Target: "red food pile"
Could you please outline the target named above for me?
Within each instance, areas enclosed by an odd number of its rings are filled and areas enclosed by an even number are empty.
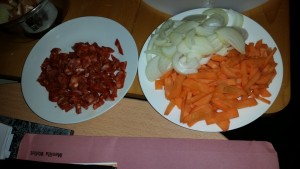
[[[62,53],[60,48],[53,48],[49,57],[45,59],[41,66],[42,71],[37,80],[40,84],[46,88],[49,93],[49,100],[57,103],[59,107],[67,112],[75,107],[77,115],[81,113],[82,108],[87,109],[91,104],[94,110],[102,105],[103,105],[106,100],[114,100],[117,96],[117,90],[123,88],[126,75],[126,70],[127,63],[126,61],[122,62],[113,55],[114,50],[112,48],[100,46],[96,43],[91,44],[79,42],[74,44],[73,48],[74,52]]]

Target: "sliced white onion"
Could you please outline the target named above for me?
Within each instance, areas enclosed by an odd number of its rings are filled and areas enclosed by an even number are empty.
[[[208,9],[202,12],[204,13],[201,14],[208,15],[210,17],[214,14],[218,14],[219,16],[223,18],[223,22],[226,26],[228,24],[228,20],[229,20],[227,12],[221,8],[210,8]]]
[[[182,33],[176,32],[171,32],[168,38],[169,38],[170,42],[174,45],[178,45],[185,37],[186,35]]]
[[[208,36],[214,34],[215,34],[215,30],[216,30],[221,27],[210,26],[206,26],[200,25],[196,27],[195,26],[195,31],[198,36]]]
[[[164,46],[160,48],[161,50],[162,55],[164,55],[164,57],[170,58],[176,53],[177,49],[175,45],[171,45],[173,46]]]
[[[184,40],[184,41],[188,47],[189,48],[193,47],[191,46],[195,44],[194,38],[196,34],[195,30],[193,28],[192,30],[187,33],[186,32],[186,36]]]
[[[153,58],[147,63],[145,71],[146,76],[148,80],[152,82],[153,81],[154,81],[159,78],[162,74],[159,69],[158,65],[160,58],[161,57],[157,56]]]
[[[186,54],[187,59],[198,58],[196,59],[201,60],[203,56],[204,55],[199,54],[199,52],[195,50],[191,49],[189,52],[189,53]]]
[[[156,49],[158,48],[154,48],[150,50],[146,50],[145,52],[149,57],[147,59],[147,63],[149,61],[154,57],[158,56],[159,55],[163,55],[161,50],[159,49],[161,48]]]
[[[187,74],[194,73],[198,72],[199,65],[199,61],[195,58],[188,59],[187,57],[180,53],[176,53],[173,57],[172,63],[173,67],[174,68],[176,72],[183,74]]]
[[[159,37],[155,39],[154,44],[154,45],[159,46],[171,46],[172,45],[171,42],[169,42],[167,38],[161,38]]]
[[[158,34],[151,34],[151,37],[148,44],[147,49],[147,50],[151,50],[153,48],[154,42],[158,36]]]
[[[199,23],[195,21],[187,21],[185,22],[184,22],[175,28],[174,29],[173,31],[176,32],[182,33],[186,33],[193,29],[197,26],[199,25]]]
[[[160,57],[159,61],[158,62],[158,68],[161,74],[163,74],[169,70],[173,68],[172,63],[172,56],[171,58],[165,57]]]
[[[163,32],[168,30],[172,28],[174,24],[175,21],[171,19],[168,20],[162,24],[160,28],[159,27],[159,32]]]
[[[224,47],[220,49],[220,50],[216,52],[216,54],[223,56],[227,55],[229,50],[233,48],[231,47],[224,46]]]
[[[168,20],[158,28],[152,36],[148,44],[147,50],[145,51],[147,59],[146,74],[149,81],[153,81],[161,76],[165,72],[173,68],[179,73],[183,74],[196,73],[198,70],[199,66],[208,62],[212,54],[215,53],[225,56],[228,52],[228,50],[234,48],[241,53],[245,53],[245,42],[248,37],[248,31],[242,28],[244,16],[243,15],[232,10],[224,10],[220,8],[209,8],[201,14],[197,14],[185,17],[181,20]],[[233,19],[229,23],[228,16],[231,15]]]
[[[189,47],[185,42],[185,40],[181,41],[177,46],[177,51],[183,54],[185,54],[189,53],[190,49]]]
[[[232,26],[237,27],[242,27],[244,22],[244,16],[238,12],[235,11],[231,9],[229,9],[228,12],[229,15],[231,15],[233,19]]]
[[[239,32],[243,37],[245,41],[247,40],[249,35],[248,36],[248,31],[245,29],[241,27],[237,27],[233,26],[231,27],[233,28]]]
[[[208,55],[215,52],[215,50],[207,38],[202,36],[196,36],[194,37],[195,45],[193,45],[191,49],[197,51],[201,55]]]
[[[216,31],[216,32],[221,41],[228,43],[233,46],[236,50],[243,54],[245,54],[245,42],[243,36],[238,31],[231,27],[223,27],[217,30]]]
[[[200,61],[200,65],[207,64],[210,59],[212,55],[210,55],[206,57],[202,57],[202,59]]]
[[[224,19],[218,14],[214,14],[211,16],[202,23],[201,25],[205,26],[214,27],[219,27],[226,26]]]
[[[209,36],[207,36],[207,38],[210,43],[214,49],[215,51],[219,51],[224,46],[220,39],[219,39],[217,34],[215,33]]]
[[[151,60],[152,58],[151,52],[148,52],[152,50],[153,50],[154,44],[154,42],[158,36],[158,34],[151,34],[151,37],[148,44],[146,52],[146,58],[147,62]]]
[[[182,19],[184,21],[195,21],[199,23],[202,23],[207,17],[207,15],[199,14],[194,14],[196,15],[191,15],[187,16]]]

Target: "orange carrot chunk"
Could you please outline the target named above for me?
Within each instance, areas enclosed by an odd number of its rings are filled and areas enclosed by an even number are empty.
[[[203,120],[208,125],[215,124],[219,126],[222,131],[227,131],[230,126],[230,120],[239,117],[239,109],[251,107],[258,105],[258,100],[266,104],[272,103],[268,98],[272,95],[268,89],[269,85],[277,74],[275,69],[277,65],[274,59],[274,55],[277,50],[276,48],[269,48],[261,39],[255,43],[246,44],[246,53],[241,55],[236,49],[229,50],[226,56],[213,55],[207,64],[201,65],[197,73],[185,75],[179,74],[175,70],[171,70],[162,75],[159,79],[155,81],[155,90],[165,89],[165,98],[170,101],[165,110],[164,114],[169,115],[176,107],[180,109],[180,122],[186,124],[190,127]]]

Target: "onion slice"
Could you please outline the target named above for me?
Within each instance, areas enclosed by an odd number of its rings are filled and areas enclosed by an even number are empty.
[[[147,79],[152,82],[153,81],[154,81],[159,78],[162,74],[159,69],[158,65],[160,58],[161,57],[157,56],[153,58],[147,63],[147,64],[145,72]]]
[[[172,63],[172,58],[164,57],[160,57],[159,61],[158,62],[158,68],[161,74],[163,74],[167,72],[169,70],[173,68]]]
[[[232,16],[233,17],[233,21],[232,26],[237,27],[242,27],[244,22],[244,18],[243,15],[231,9],[229,9],[228,12],[228,14]]]
[[[198,72],[198,69],[200,65],[198,60],[196,59],[198,58],[188,58],[182,54],[178,52],[173,57],[172,63],[174,68],[176,72],[183,74],[187,74],[194,73]]]
[[[245,51],[245,42],[248,37],[248,32],[242,27],[244,23],[244,15],[230,9],[226,10],[221,8],[209,8],[201,13],[187,16],[180,20],[176,20],[170,19],[163,23],[153,34],[145,52],[147,58],[146,75],[149,81],[153,81],[159,78],[165,72],[173,68],[177,73],[185,74],[196,73],[201,65],[208,62],[212,54],[217,53],[215,54],[225,55],[229,49],[235,49],[244,55]]]
[[[207,16],[203,14],[193,14],[195,15],[190,15],[183,18],[182,20],[185,21],[195,21],[201,23],[207,18]]]
[[[223,18],[223,22],[225,26],[226,25],[228,24],[228,20],[229,20],[227,12],[221,8],[210,8],[204,11],[203,12],[202,14],[210,16],[213,16],[214,14],[218,14],[214,16],[218,16],[217,15]]]
[[[243,54],[245,54],[245,41],[243,37],[240,32],[239,32],[235,29],[231,27],[223,27],[219,29],[216,32],[218,36],[225,44],[228,43],[233,46],[236,50]]]

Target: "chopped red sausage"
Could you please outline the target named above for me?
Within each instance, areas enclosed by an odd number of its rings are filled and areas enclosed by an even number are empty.
[[[117,39],[115,41],[115,45],[117,48],[119,53],[122,55],[124,54],[123,51],[120,41]]]
[[[123,88],[125,80],[127,63],[126,61],[122,62],[117,58],[113,56],[114,50],[109,47],[100,46],[96,43],[89,44],[89,43],[78,42],[72,46],[73,51],[68,53],[63,53],[60,48],[54,48],[52,49],[49,57],[45,59],[41,66],[42,71],[37,80],[42,86],[44,86],[49,93],[49,100],[53,102],[57,102],[58,106],[66,112],[74,108],[75,108],[77,114],[82,113],[82,108],[87,109],[91,104],[94,110],[103,105],[108,100],[114,100],[117,96],[117,90]]]

